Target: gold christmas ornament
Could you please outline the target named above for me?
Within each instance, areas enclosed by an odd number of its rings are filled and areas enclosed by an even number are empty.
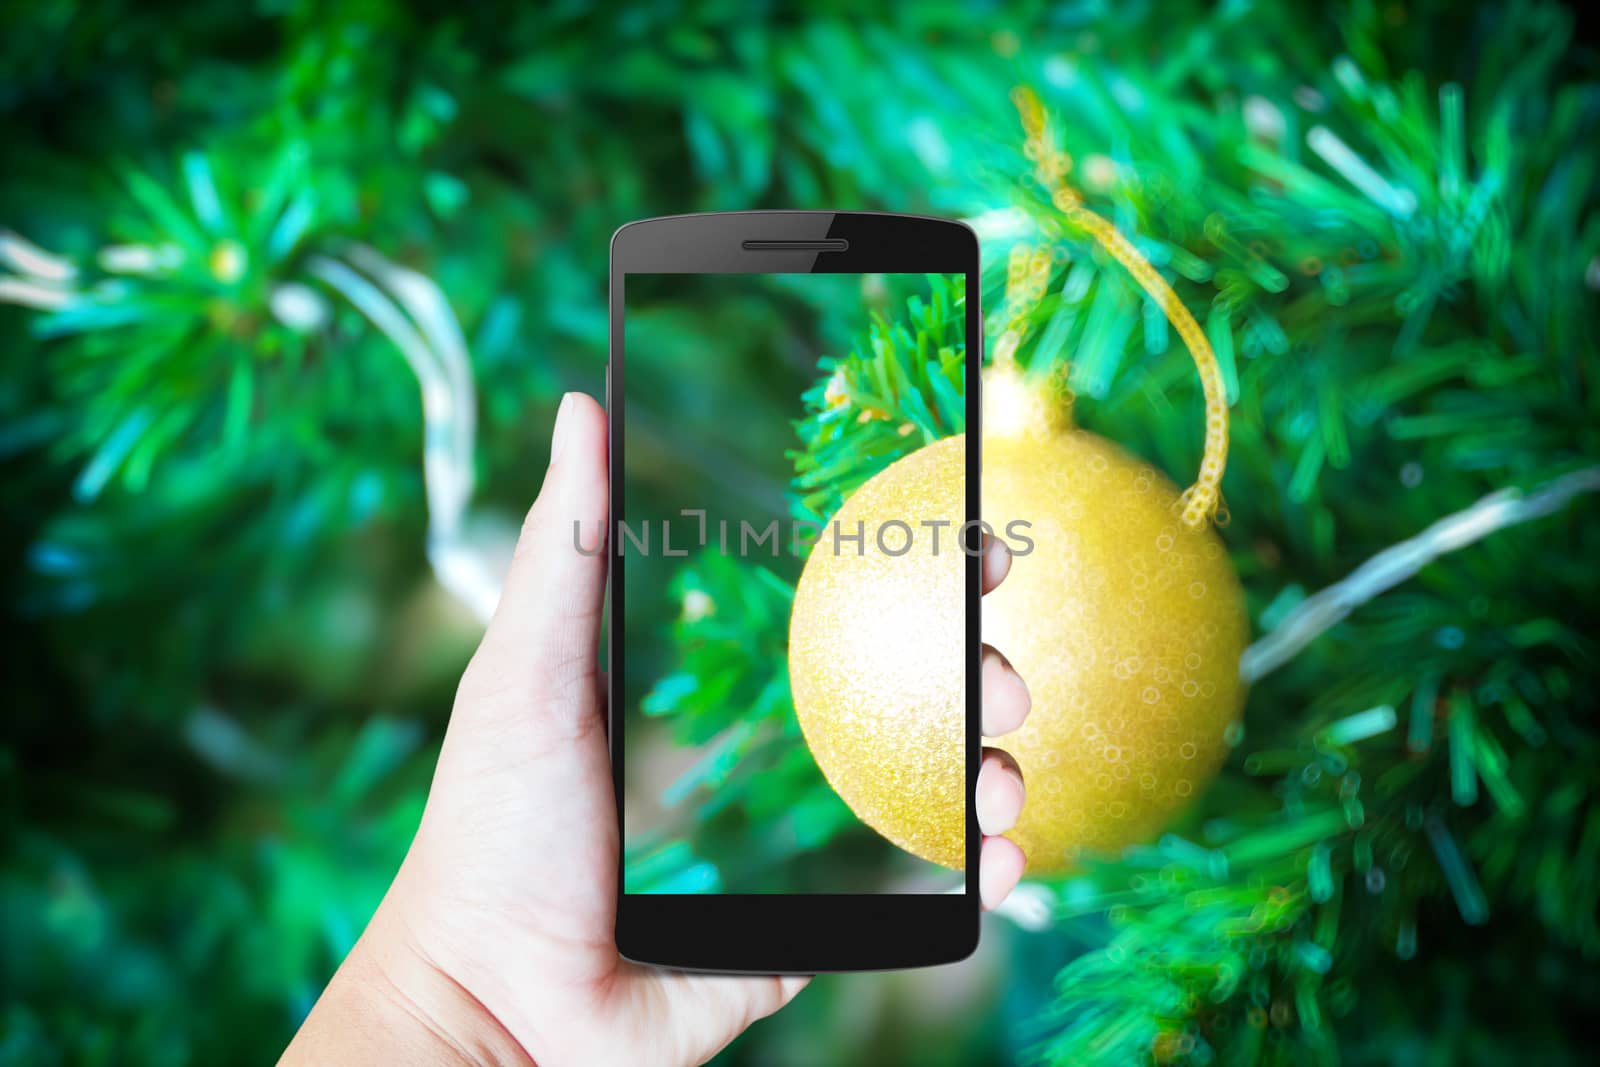
[[[984,639],[1005,654],[1031,689],[1032,711],[1023,729],[998,741],[1020,764],[1029,791],[1021,822],[1011,831],[1035,873],[1061,871],[1085,851],[1109,851],[1151,835],[1208,782],[1223,760],[1246,693],[1238,667],[1248,630],[1238,578],[1212,525],[1227,448],[1227,412],[1219,368],[1202,330],[1162,278],[1112,224],[1089,211],[1065,181],[1072,162],[1055,146],[1039,100],[1024,88],[1015,94],[1039,180],[1062,215],[1121,263],[1164,311],[1196,360],[1207,402],[1206,438],[1199,479],[1181,494],[1163,475],[1103,438],[1071,428],[1066,392],[1051,378],[1030,380],[1015,362],[1032,311],[1048,285],[1053,258],[1047,250],[1014,247],[1009,263],[1006,310],[985,382],[983,515],[1003,537],[1014,520],[1027,521],[1027,543],[1008,537],[1015,555],[1007,581],[984,601]],[[835,518],[849,531],[860,522],[870,533],[862,554],[814,548],[797,588],[790,632],[790,673],[795,706],[808,744],[828,780],[857,815],[902,848],[949,867],[962,867],[962,608],[959,553],[892,556],[873,543],[870,532],[893,520],[961,519],[964,438],[954,437],[927,446],[881,471],[847,500]]]
[[[954,869],[964,867],[965,627],[963,557],[956,535],[964,519],[964,438],[952,436],[905,456],[857,489],[840,508],[813,548],[796,589],[790,625],[789,668],[793,699],[805,740],[832,787],[860,818],[910,853]]]
[[[1023,848],[1033,873],[1060,871],[1083,850],[1107,852],[1150,836],[1210,780],[1227,754],[1229,730],[1244,703],[1238,663],[1248,636],[1241,590],[1225,548],[1209,525],[1191,526],[1183,520],[1183,497],[1164,476],[1105,439],[1086,432],[1006,423],[994,396],[985,409],[994,428],[984,436],[984,518],[1002,532],[1013,519],[1029,520],[1033,552],[1015,556],[1007,580],[983,601],[984,639],[1005,654],[1029,687],[1033,710],[1022,729],[995,742],[1016,757],[1028,790],[1022,818],[1008,835]],[[1000,373],[985,381],[994,395],[1021,385]]]
[[[984,520],[1003,536],[1012,520],[1025,520],[1031,547],[1014,537],[1011,574],[983,603],[984,638],[1005,654],[1029,686],[1033,707],[1023,729],[996,742],[1017,758],[1029,791],[1022,818],[1009,835],[1024,849],[1035,874],[1062,870],[1083,850],[1109,851],[1153,834],[1214,775],[1245,696],[1237,665],[1248,636],[1240,587],[1222,543],[1210,527],[1185,524],[1179,492],[1165,477],[1103,438],[1046,422],[1006,423],[1017,411],[1038,418],[1037,393],[1006,373],[986,378],[992,432],[984,437]],[[806,741],[830,783],[858,816],[901,848],[957,870],[963,865],[963,621],[959,550],[886,556],[871,534],[893,520],[962,519],[963,436],[931,444],[892,465],[857,490],[835,516],[844,531],[867,530],[864,553],[834,552],[827,533],[806,564],[794,600],[789,649],[793,700]],[[898,550],[903,539],[896,530],[888,547]]]
[[[1062,216],[1120,263],[1162,310],[1195,359],[1206,401],[1206,431],[1199,478],[1181,495],[1164,476],[1102,438],[1070,428],[1063,404],[1052,405],[1051,381],[1027,383],[1014,358],[1049,277],[1049,261],[1023,247],[1013,250],[1007,285],[1008,316],[985,384],[984,515],[1000,529],[1015,516],[1033,520],[1036,551],[1014,560],[1009,579],[984,602],[985,639],[1004,652],[1029,686],[1034,706],[1025,727],[1001,742],[1022,768],[1029,795],[1021,818],[1009,835],[1023,848],[1035,873],[1064,870],[1084,851],[1111,851],[1153,834],[1216,774],[1246,696],[1238,665],[1249,634],[1241,588],[1224,547],[1212,528],[1228,446],[1226,399],[1218,363],[1203,331],[1169,285],[1113,224],[1088,209],[1067,182],[1072,160],[1057,147],[1041,102],[1028,88],[1014,92],[1038,182]]]

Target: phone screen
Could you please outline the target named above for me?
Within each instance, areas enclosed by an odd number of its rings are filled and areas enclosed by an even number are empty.
[[[623,673],[612,679],[612,700],[622,702],[624,892],[631,894],[963,893],[966,681],[965,514],[965,276],[957,274],[628,274],[624,281],[622,512],[613,524],[613,564],[621,563]]]

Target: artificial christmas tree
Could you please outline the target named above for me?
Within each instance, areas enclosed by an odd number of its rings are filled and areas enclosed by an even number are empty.
[[[1070,6],[932,4],[772,18],[649,3],[596,9],[494,4],[431,17],[396,5],[266,5],[244,15],[201,9],[19,7],[0,36],[8,162],[0,186],[0,450],[8,709],[0,767],[0,1060],[164,1063],[235,1058],[242,1044],[275,1052],[365,921],[403,853],[507,528],[535,491],[551,409],[562,387],[601,388],[607,237],[631,217],[740,206],[875,207],[969,217],[984,241],[983,304],[1030,388],[1070,389],[1073,423],[1182,485],[1203,466],[1205,399],[1173,319],[1079,207],[1115,228],[1205,332],[1229,420],[1222,535],[1255,639],[1239,661],[1249,694],[1220,770],[1140,844],[1084,856],[1032,886],[1048,909],[997,921],[958,993],[931,976],[823,981],[728,1052],[729,1062],[1215,1062],[1585,1062],[1600,900],[1594,680],[1597,531],[1595,63],[1550,4],[1136,5],[1109,16]],[[662,617],[681,653],[643,686],[684,829],[629,862],[658,885],[706,886],[728,859],[726,830],[771,829],[769,863],[791,869],[867,833],[804,749],[783,660],[793,589],[784,577],[709,556],[685,570]],[[809,392],[761,419],[801,418],[791,491],[798,517],[831,516],[864,482],[955,428],[934,416],[952,402],[916,354],[950,345],[950,307],[886,292],[790,303],[771,335],[834,356]],[[872,388],[888,360],[917,393],[897,404]],[[1020,246],[1028,298],[1007,309],[1007,270]],[[1011,90],[1021,83],[1042,102],[1020,135]],[[672,754],[717,736],[719,759],[688,766]],[[1072,166],[1039,173],[1043,130]],[[661,328],[703,344],[694,322]]]

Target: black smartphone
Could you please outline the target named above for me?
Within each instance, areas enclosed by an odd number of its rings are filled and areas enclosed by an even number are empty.
[[[979,942],[978,831],[974,802],[980,747],[980,329],[978,240],[968,226],[944,219],[864,212],[756,211],[655,218],[624,225],[612,240],[610,274],[609,728],[621,842],[615,941],[625,959],[688,970],[769,974],[905,968],[962,960]]]

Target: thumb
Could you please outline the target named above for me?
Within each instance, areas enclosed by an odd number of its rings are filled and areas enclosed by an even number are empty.
[[[531,702],[556,730],[577,732],[594,719],[598,678],[598,641],[606,574],[605,538],[609,508],[606,414],[592,398],[582,393],[567,393],[559,406],[551,447],[551,463],[538,497],[526,516],[500,600],[473,665],[496,686]]]

